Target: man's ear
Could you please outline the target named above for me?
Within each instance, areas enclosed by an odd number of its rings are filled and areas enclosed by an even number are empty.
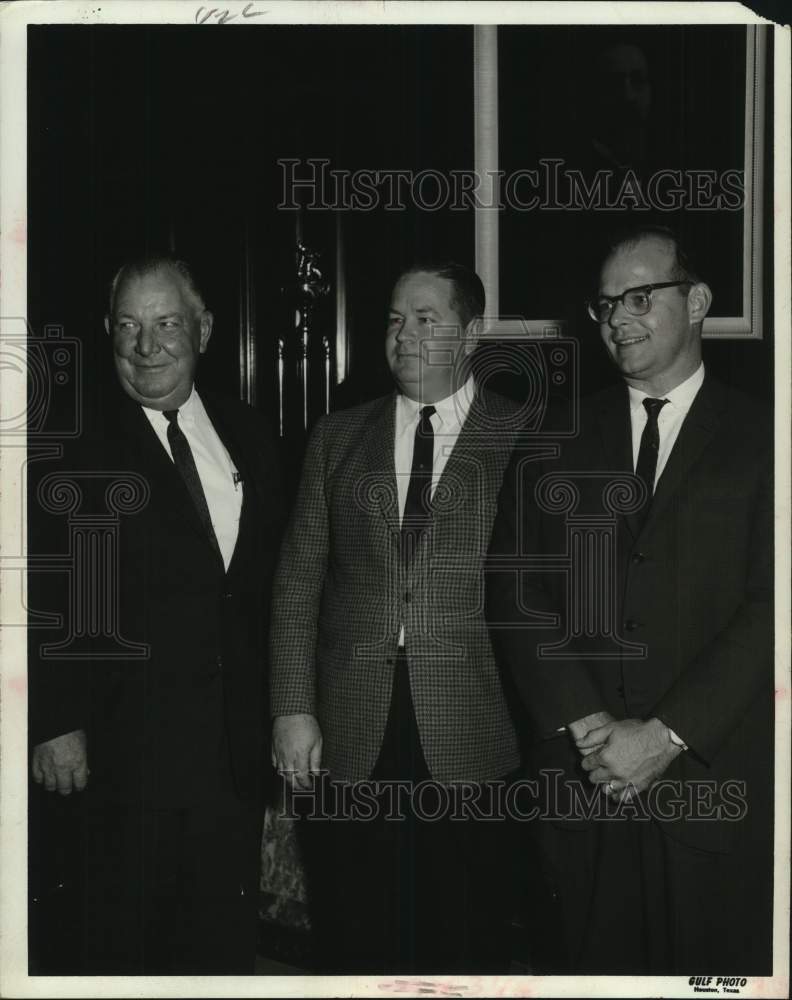
[[[210,339],[213,327],[213,314],[208,310],[204,310],[201,315],[200,320],[200,340],[199,353],[203,354],[206,350]]]
[[[691,287],[687,299],[688,313],[691,324],[697,324],[702,323],[708,312],[712,301],[712,294],[711,290],[707,284],[702,282],[698,282]]]
[[[483,332],[484,324],[483,318],[479,316],[470,320],[465,329],[463,337],[463,349],[465,354],[471,354],[475,349]]]
[[[105,330],[108,336],[111,335],[111,330],[110,323],[111,323],[109,315],[105,315],[104,320],[104,324]]]

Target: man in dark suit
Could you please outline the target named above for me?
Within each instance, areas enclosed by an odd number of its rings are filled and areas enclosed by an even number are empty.
[[[82,791],[85,868],[85,971],[96,973],[252,973],[255,961],[257,880],[268,727],[266,645],[270,583],[280,536],[280,499],[277,458],[264,419],[241,402],[195,391],[194,372],[211,336],[213,320],[187,264],[169,257],[153,257],[125,264],[114,278],[106,323],[121,389],[104,408],[100,425],[88,429],[53,479],[42,481],[30,522],[47,536],[53,497],[69,488],[80,501],[75,513],[94,526],[118,520],[118,530],[102,543],[101,557],[53,597],[53,576],[33,589],[42,611],[59,610],[72,634],[58,647],[46,632],[31,631],[31,722],[33,778],[51,792]]]
[[[488,618],[533,722],[535,776],[547,796],[537,832],[565,930],[567,972],[769,974],[772,900],[772,431],[758,404],[720,384],[703,370],[700,333],[712,296],[669,231],[648,227],[612,244],[589,310],[624,381],[582,402],[578,436],[563,445],[560,460],[543,463],[517,456],[504,480],[488,578]]]
[[[479,809],[485,809],[486,783],[507,776],[518,764],[516,739],[483,617],[482,568],[494,516],[497,493],[520,420],[516,405],[476,385],[467,362],[477,341],[485,294],[479,276],[456,263],[408,270],[394,286],[385,349],[398,392],[321,419],[311,436],[295,510],[284,541],[274,591],[272,641],[272,695],[274,758],[279,770],[293,775],[298,789],[310,787],[311,776],[326,772],[336,797],[323,805],[335,818],[317,828],[321,862],[312,889],[318,898],[317,925],[327,967],[340,972],[508,970],[508,876],[504,822],[453,821],[449,805],[450,785],[466,781]],[[344,821],[344,803],[355,800],[370,779],[368,819]],[[395,794],[394,818],[386,819],[388,793]],[[419,803],[410,796],[422,783],[425,795]]]

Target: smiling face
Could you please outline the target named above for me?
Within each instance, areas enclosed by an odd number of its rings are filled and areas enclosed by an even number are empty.
[[[473,334],[476,320],[472,320],[465,329],[459,314],[452,304],[454,286],[450,280],[427,272],[414,272],[404,276],[396,283],[391,300],[386,341],[386,356],[391,372],[401,391],[411,398],[426,403],[436,402],[453,394],[465,380],[463,357],[471,352],[476,344]]]
[[[105,327],[112,338],[115,366],[122,388],[135,401],[152,409],[163,410],[176,409],[184,403],[190,395],[199,356],[205,352],[212,331],[212,315],[204,309],[190,291],[181,275],[169,268],[164,267],[149,273],[128,277],[117,289],[112,317],[105,318]]]
[[[701,363],[701,324],[709,307],[711,295],[705,283],[695,283],[692,287],[682,286],[652,291],[650,311],[642,316],[631,316],[621,302],[616,305],[607,323],[600,324],[600,332],[606,348],[628,384],[655,396],[660,396],[674,388],[695,372]],[[676,279],[674,247],[670,241],[651,236],[620,248],[604,263],[600,280],[600,295],[617,296],[627,289]]]

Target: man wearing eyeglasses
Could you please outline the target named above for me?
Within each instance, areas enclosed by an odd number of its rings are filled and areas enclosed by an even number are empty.
[[[567,972],[612,974],[770,973],[772,874],[772,544],[771,431],[758,403],[714,380],[702,364],[701,333],[713,297],[669,230],[645,227],[613,243],[600,272],[599,291],[587,306],[622,380],[581,405],[579,434],[561,447],[560,459],[543,463],[514,459],[502,490],[492,552],[522,557],[530,573],[517,573],[489,572],[489,617],[497,643],[514,676],[534,725],[534,766],[540,776],[564,771],[536,831],[565,933]],[[584,523],[589,533],[588,564],[576,556],[568,539]],[[571,497],[563,512],[547,498],[563,484]],[[532,621],[524,609],[557,615],[558,627]],[[570,568],[559,572],[558,554],[569,553]]]

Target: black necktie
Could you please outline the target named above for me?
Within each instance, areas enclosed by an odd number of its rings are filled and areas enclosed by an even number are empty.
[[[167,435],[175,465],[184,482],[196,509],[200,520],[211,544],[222,560],[222,555],[217,541],[205,495],[189,443],[178,424],[178,410],[170,410],[162,412],[169,423]]]
[[[638,477],[642,479],[647,488],[647,499],[643,508],[639,512],[639,516],[645,517],[648,511],[654,491],[654,485],[657,466],[659,446],[659,435],[658,420],[659,412],[668,400],[648,397],[643,400],[643,405],[647,413],[647,422],[642,433],[637,463],[635,472]]]
[[[411,473],[405,504],[401,529],[405,558],[409,559],[417,544],[418,539],[431,520],[431,487],[433,467],[434,433],[430,417],[436,412],[434,406],[428,405],[421,408],[419,422],[416,428]]]

